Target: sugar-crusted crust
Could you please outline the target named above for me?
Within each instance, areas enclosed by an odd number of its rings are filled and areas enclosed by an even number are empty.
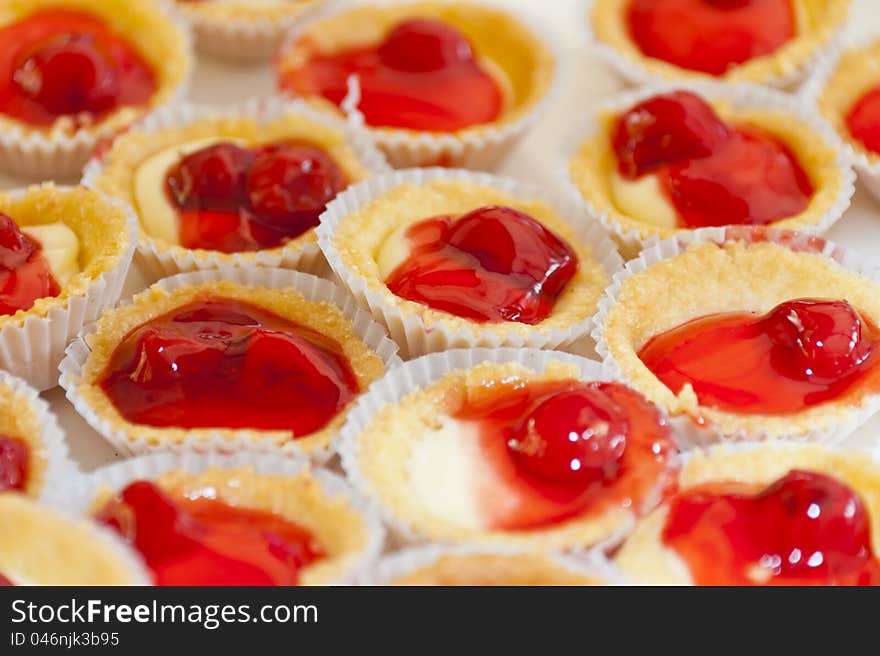
[[[24,492],[30,496],[38,496],[43,488],[48,461],[48,451],[42,437],[42,428],[37,410],[26,396],[0,383],[0,435],[22,440],[27,446],[29,458]]]
[[[409,586],[589,586],[602,584],[598,579],[568,570],[544,555],[523,553],[519,554],[442,554],[433,563],[419,567],[389,582],[390,585]]]
[[[486,393],[497,393],[498,389],[516,386],[525,382],[578,379],[576,367],[559,362],[550,362],[545,373],[537,373],[518,363],[495,364],[485,363],[467,371],[452,372],[431,385],[408,394],[396,403],[386,405],[377,413],[357,440],[358,469],[377,497],[394,515],[398,520],[432,540],[461,542],[474,541],[530,548],[551,549],[577,548],[598,543],[624,532],[634,521],[634,513],[628,509],[611,509],[594,517],[574,517],[548,527],[524,531],[477,531],[427,515],[418,500],[410,491],[408,467],[413,447],[438,420],[461,406],[464,401]]]
[[[31,309],[19,311],[12,315],[0,316],[0,327],[10,324],[22,325],[29,316],[46,317],[52,308],[64,305],[72,297],[84,295],[92,282],[101,275],[117,267],[129,244],[129,230],[124,209],[97,192],[81,188],[62,190],[49,183],[29,188],[22,197],[16,197],[12,194],[0,194],[0,212],[9,216],[20,226],[42,225],[60,221],[72,229],[78,238],[80,249],[79,259],[80,271],[65,284],[58,296],[37,299]]]
[[[233,2],[182,2],[178,0],[176,3],[184,15],[198,19],[204,19],[214,21],[243,21],[247,22],[259,20],[272,21],[281,21],[296,17],[306,10],[321,4],[327,0],[289,0],[278,4],[256,3],[246,0],[237,0]]]
[[[857,140],[852,137],[846,124],[846,116],[854,105],[865,94],[880,83],[880,40],[876,40],[863,48],[844,51],[820,94],[818,101],[818,109],[837,131],[839,135],[859,153],[864,154],[871,163],[880,162],[880,155],[867,149]]]
[[[214,137],[224,137],[238,139],[250,145],[286,140],[302,140],[316,145],[326,152],[343,171],[349,183],[353,184],[366,178],[370,172],[358,157],[342,131],[292,111],[282,117],[264,123],[247,116],[202,118],[185,125],[147,132],[134,130],[117,138],[105,156],[105,165],[101,175],[95,181],[95,187],[110,195],[123,200],[139,211],[134,195],[133,183],[139,166],[150,157],[171,147]],[[168,251],[181,257],[190,252],[198,259],[216,258],[220,262],[231,262],[237,258],[245,260],[267,254],[271,255],[302,250],[304,245],[317,242],[314,230],[310,230],[278,247],[255,252],[223,253],[202,249],[188,249],[148,234],[139,221],[139,239],[142,244],[151,244],[159,253]]]
[[[738,451],[718,450],[706,453],[697,452],[682,469],[680,477],[681,490],[686,490],[698,485],[715,482],[738,482],[755,485],[757,491],[779,479],[794,469],[808,470],[833,476],[848,484],[860,495],[866,506],[872,525],[872,544],[876,556],[880,554],[880,465],[865,454],[854,451],[837,451],[814,446],[775,445]],[[663,544],[661,536],[668,512],[667,506],[662,506],[642,521],[621,549],[616,560],[623,573],[635,583],[646,584],[688,584],[692,582],[688,569],[680,557]]]
[[[842,27],[848,16],[851,0],[792,0],[796,11],[797,33],[795,37],[772,54],[755,58],[730,69],[719,78],[696,71],[687,70],[658,59],[646,57],[631,39],[625,17],[625,10],[630,0],[594,0],[594,6],[590,18],[594,33],[599,40],[612,47],[623,57],[644,69],[648,74],[670,80],[695,80],[716,79],[732,82],[748,82],[767,83],[777,79],[784,79],[799,70],[813,58],[818,50],[826,46]]]
[[[278,66],[280,74],[300,66],[315,52],[331,53],[350,48],[369,46],[380,42],[396,23],[409,18],[426,17],[439,19],[456,27],[469,38],[479,57],[507,93],[507,103],[502,115],[490,124],[465,128],[454,135],[481,134],[489,125],[493,127],[517,121],[530,112],[550,90],[556,64],[554,55],[530,30],[513,16],[501,10],[467,2],[418,1],[395,4],[354,7],[340,14],[320,20],[309,26],[281,55]],[[378,132],[416,134],[420,132],[399,128],[377,128]]]
[[[789,146],[813,184],[815,192],[808,206],[802,213],[775,223],[772,226],[780,229],[802,230],[819,223],[832,208],[846,182],[837,163],[837,149],[798,117],[783,111],[757,110],[736,110],[726,101],[714,100],[710,102],[722,120],[731,123],[755,126],[776,136]],[[568,165],[571,179],[581,194],[624,231],[636,231],[643,240],[652,237],[667,238],[684,229],[647,223],[622,211],[615,202],[611,189],[610,177],[616,166],[616,158],[611,145],[610,132],[618,116],[607,113],[598,117],[598,131],[584,142]]]
[[[504,194],[487,186],[465,181],[438,180],[420,186],[405,184],[392,190],[343,219],[333,237],[334,243],[344,264],[367,281],[370,288],[382,294],[385,303],[422,317],[427,326],[443,322],[453,331],[463,329],[495,332],[501,335],[524,335],[535,330],[542,332],[565,328],[591,316],[609,278],[598,261],[593,258],[590,246],[578,241],[572,228],[545,202],[540,200],[524,201]],[[440,215],[459,216],[486,205],[505,205],[526,213],[564,239],[577,253],[580,263],[579,270],[560,295],[550,316],[535,326],[513,322],[480,324],[400,298],[389,291],[379,272],[376,257],[385,239],[398,228]]]
[[[250,467],[232,469],[212,467],[198,474],[177,470],[164,473],[154,480],[165,491],[192,499],[203,497],[214,498],[233,506],[275,513],[308,530],[317,540],[327,556],[302,570],[300,583],[304,585],[317,585],[329,583],[339,579],[348,572],[360,557],[368,542],[368,526],[364,517],[345,495],[329,495],[319,480],[306,469],[294,476],[284,476],[273,474],[258,474]],[[97,512],[112,498],[113,492],[104,487],[96,496],[91,506],[92,512]]]
[[[57,8],[80,10],[98,16],[132,45],[151,66],[156,75],[157,90],[145,107],[123,107],[93,125],[75,129],[69,118],[61,117],[49,128],[36,127],[0,114],[0,129],[14,127],[25,133],[53,133],[72,134],[80,130],[97,135],[109,135],[130,124],[151,109],[167,103],[186,80],[192,66],[187,40],[177,25],[165,14],[154,0],[125,0],[125,11],[120,11],[119,0],[7,0],[0,9],[0,27],[22,19],[42,9]]]
[[[677,397],[639,360],[638,351],[650,338],[696,318],[722,312],[745,311],[763,314],[782,302],[796,298],[811,297],[846,299],[876,326],[880,320],[880,284],[850,271],[824,255],[794,251],[784,246],[769,242],[750,244],[740,241],[729,241],[720,246],[714,243],[695,243],[679,255],[657,263],[624,281],[616,302],[608,311],[603,329],[603,336],[610,354],[631,386],[672,414],[684,414],[702,418],[729,434],[742,430],[781,436],[830,427],[866,400],[853,396],[815,406],[801,412],[784,416],[740,415],[699,405],[691,388],[687,385]]]
[[[318,332],[337,341],[351,364],[361,390],[383,375],[385,367],[380,357],[356,336],[350,323],[334,304],[311,302],[294,289],[253,288],[227,281],[210,281],[203,284],[189,286],[170,292],[154,286],[135,296],[132,303],[104,313],[97,323],[95,332],[87,337],[90,353],[83,366],[82,376],[74,382],[81,397],[116,430],[122,431],[130,440],[144,441],[152,446],[161,447],[198,443],[219,434],[231,439],[244,437],[255,441],[268,441],[280,446],[292,441],[290,431],[261,431],[253,430],[160,428],[130,423],[121,416],[98,383],[116,347],[130,331],[153,318],[167,313],[190,302],[209,296],[242,301],[263,308]],[[342,411],[321,431],[295,439],[295,444],[307,452],[325,447],[344,421],[346,412]]]
[[[108,544],[93,532],[88,524],[70,522],[20,495],[0,494],[0,572],[15,582],[32,585],[130,585],[138,582],[138,578],[126,561]]]

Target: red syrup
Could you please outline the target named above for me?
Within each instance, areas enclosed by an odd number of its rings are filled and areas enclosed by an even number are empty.
[[[43,127],[51,126],[60,116],[70,116],[79,124],[91,124],[121,107],[145,105],[157,90],[155,73],[136,50],[99,18],[81,12],[56,8],[39,11],[0,30],[0,112],[28,124]]]
[[[639,104],[620,117],[614,128],[612,140],[620,174],[625,178],[635,180],[649,173],[657,175],[663,192],[675,209],[680,227],[689,228],[730,225],[766,225],[800,214],[808,207],[814,192],[811,182],[789,147],[776,137],[753,126],[727,126],[707,103],[692,93],[679,91],[654,97]]]
[[[1,574],[0,575],[0,587],[7,587],[14,586],[14,584],[7,578]]]
[[[489,206],[475,210],[457,219],[447,216],[432,218],[413,225],[405,233],[411,248],[410,256],[390,276],[386,282],[388,289],[397,296],[477,322],[499,322],[510,321],[535,325],[551,314],[556,300],[579,268],[577,255],[563,240],[528,215],[508,207]]]
[[[796,17],[790,0],[631,0],[626,15],[630,36],[645,56],[665,61],[681,68],[721,76],[731,68],[755,58],[772,54],[796,36]]]
[[[845,484],[827,475],[794,470],[765,489],[757,491],[751,486],[739,484],[710,484],[683,492],[671,501],[662,540],[686,562],[696,585],[880,585],[880,563],[872,552],[870,517],[861,498]]]
[[[880,153],[880,86],[869,91],[856,102],[846,117],[846,124],[851,135],[870,151]]]
[[[302,65],[280,72],[280,89],[301,96],[321,96],[340,107],[348,94],[350,76],[357,76],[360,89],[359,109],[368,125],[440,132],[453,132],[496,120],[503,109],[504,97],[498,84],[480,64],[467,38],[455,28],[440,21],[428,19],[412,19],[398,23],[381,44],[328,54],[313,52]]]
[[[880,331],[866,321],[845,301],[802,299],[783,303],[764,316],[740,313],[718,314],[696,319],[650,339],[639,352],[640,360],[677,395],[686,383],[691,385],[701,405],[741,414],[782,414],[795,413],[825,402],[837,400],[880,385],[878,346]]]
[[[479,427],[479,453],[493,473],[481,477],[477,497],[489,528],[510,531],[540,528],[575,517],[597,516],[611,509],[629,509],[638,515],[673,491],[675,484],[671,465],[676,452],[668,427],[656,408],[634,391],[615,383],[585,383],[572,380],[530,384],[484,392],[469,399],[454,415],[457,419],[476,423]]]
[[[156,585],[216,586],[273,585],[286,586],[297,585],[302,568],[324,556],[322,548],[308,531],[292,522],[269,512],[232,506],[217,499],[173,497],[148,481],[137,481],[129,485],[97,514],[98,521],[113,528],[140,552],[153,575]]]
[[[178,211],[180,244],[187,248],[200,248],[230,253],[260,250],[279,246],[318,225],[320,215],[327,205],[347,184],[345,176],[330,156],[311,144],[294,142],[282,142],[247,149],[230,143],[218,143],[188,154],[167,173],[165,183],[167,196]]]
[[[20,310],[29,310],[37,299],[58,296],[61,290],[50,269],[48,262],[42,254],[40,244],[22,233],[15,222],[9,217],[0,212],[0,315],[11,315]]]
[[[30,456],[27,444],[22,439],[0,435],[0,492],[12,490],[23,491],[27,483],[27,475]]]
[[[102,388],[123,417],[133,423],[162,427],[286,430],[298,438],[321,430],[360,392],[358,381],[340,345],[330,338],[260,308],[241,302],[216,297],[188,304],[132,330],[117,347],[99,381]]]

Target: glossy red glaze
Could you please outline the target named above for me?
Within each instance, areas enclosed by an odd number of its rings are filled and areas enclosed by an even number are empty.
[[[585,383],[571,380],[529,384],[514,389],[507,387],[496,393],[486,391],[471,399],[453,414],[458,419],[479,424],[479,454],[491,471],[481,478],[476,497],[491,528],[502,530],[526,530],[550,525],[570,518],[598,515],[612,507],[629,508],[638,514],[673,490],[674,480],[670,459],[674,457],[675,449],[669,430],[657,409],[637,393],[621,385],[612,383]]]
[[[61,290],[50,269],[48,262],[42,254],[40,244],[23,234],[13,220],[5,214],[0,213],[0,315],[11,315],[20,310],[29,310],[37,299],[57,296]]]
[[[479,63],[466,37],[454,27],[436,20],[412,19],[400,23],[377,45],[327,54],[315,52],[301,65],[281,72],[279,82],[280,89],[302,96],[321,96],[338,106],[349,95],[349,76],[357,76],[360,88],[360,102],[358,107],[368,125],[440,132],[452,132],[496,120],[503,109],[504,97],[498,83]]]
[[[251,251],[277,247],[315,227],[326,206],[347,184],[344,174],[329,155],[313,145],[293,142],[274,143],[251,149],[221,142],[188,154],[167,173],[165,184],[170,201],[178,208],[180,221],[180,244],[187,248],[200,248],[225,252]]]
[[[528,215],[508,207],[490,206],[475,210],[457,219],[446,216],[429,219],[413,225],[405,234],[412,248],[409,257],[386,280],[387,288],[399,297],[478,322],[512,321],[535,325],[551,314],[556,300],[578,269],[578,256],[563,240]]]
[[[99,383],[122,416],[130,422],[162,427],[201,428],[215,427],[289,431],[298,438],[323,429],[361,390],[342,347],[332,339],[255,306],[227,299],[210,298],[190,303],[132,330],[115,350]]]
[[[213,586],[276,585],[297,585],[301,569],[324,555],[321,546],[309,531],[278,515],[268,512],[229,505],[220,500],[208,498],[191,499],[164,492],[151,482],[137,481],[129,485],[97,514],[97,519],[117,531],[141,553],[157,585]]]
[[[99,18],[83,12],[53,7],[37,12],[0,30],[0,112],[30,125],[51,126],[60,116],[71,116],[77,125],[91,123],[124,106],[141,106],[148,102],[157,89],[154,71],[131,45]]]
[[[784,414],[798,412],[813,406],[877,387],[880,382],[878,347],[880,331],[861,317],[847,302],[804,299],[783,303],[765,316],[737,313],[712,315],[694,320],[650,339],[639,352],[640,359],[673,392],[678,393],[686,383],[691,385],[701,405],[742,414]]]
[[[853,105],[846,117],[846,124],[851,135],[870,151],[880,153],[880,87],[876,87],[865,94]]]
[[[762,491],[740,484],[710,484],[683,492],[671,501],[662,538],[687,564],[695,583],[705,585],[880,585],[880,564],[872,551],[870,517],[860,496],[844,483],[824,474],[794,470]]]
[[[0,492],[10,490],[23,491],[27,484],[27,479],[30,456],[28,446],[22,439],[0,435]]]
[[[689,228],[730,225],[765,225],[800,214],[808,207],[815,190],[791,149],[777,137],[752,126],[726,126],[704,100],[689,92],[674,92],[649,99],[637,105],[620,117],[611,136],[620,174],[632,180],[648,173],[657,174],[663,192],[676,210],[680,227]]]
[[[1,574],[0,575],[0,587],[7,587],[14,586],[14,584],[7,578]]]
[[[631,0],[627,12],[627,21],[631,37],[639,49],[649,57],[662,60],[682,68],[718,76],[723,75],[732,67],[758,57],[772,54],[796,36],[796,17],[790,0]]]

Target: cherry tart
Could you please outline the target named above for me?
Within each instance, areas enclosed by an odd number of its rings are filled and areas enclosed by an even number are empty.
[[[149,583],[149,577],[139,557],[113,534],[83,519],[74,519],[35,502],[21,494],[0,494],[0,585],[26,586],[43,585],[70,586],[96,586],[143,585]]]
[[[839,150],[837,137],[821,118],[780,93],[750,88],[727,89],[717,85],[657,88],[617,97],[600,107],[590,133],[580,140],[568,164],[569,179],[580,199],[632,250],[652,238],[665,238],[685,230],[728,225],[764,225],[815,232],[827,229],[845,211],[853,191],[853,172]]]
[[[880,283],[864,275],[856,259],[824,241],[791,233],[728,230],[726,235],[699,231],[689,240],[665,242],[642,255],[609,287],[595,334],[600,354],[637,390],[681,420],[698,437],[792,437],[821,440],[841,439],[874,413],[880,393]],[[661,292],[669,300],[658,307],[656,300]]]
[[[396,346],[331,283],[307,275],[276,269],[255,269],[183,275],[166,279],[134,297],[131,303],[104,314],[89,334],[74,346],[62,366],[62,383],[77,408],[91,425],[124,452],[140,453],[156,449],[262,447],[321,455],[354,400],[396,360]]]
[[[848,16],[851,0],[595,0],[590,19],[603,56],[612,66],[631,81],[641,83],[649,79],[681,80],[706,78],[719,79],[729,82],[750,82],[784,86],[800,79],[808,66],[836,43]]]
[[[411,170],[377,178],[344,193],[329,206],[318,229],[319,243],[332,268],[364,307],[368,307],[409,357],[450,347],[514,345],[549,347],[572,342],[585,334],[602,289],[621,262],[615,248],[601,227],[585,222],[574,206],[563,200],[542,200],[541,192],[506,179],[447,170]]]
[[[354,497],[342,478],[297,460],[257,455],[220,456],[216,454],[175,456],[166,454],[135,459],[95,471],[86,512],[99,524],[116,533],[140,554],[156,586],[282,586],[327,584],[347,579],[377,556],[384,535],[376,518]]]
[[[555,75],[556,57],[530,29],[506,12],[470,2],[449,3],[424,1],[347,7],[328,17],[320,18],[296,30],[277,60],[278,87],[287,95],[310,98],[346,112],[355,112],[370,129],[394,166],[459,165],[482,169],[495,163],[536,118],[538,108],[546,98]],[[357,88],[350,87],[351,79],[357,80]]]
[[[640,395],[624,385],[603,379],[599,364],[576,357],[526,350],[479,350],[430,355],[405,365],[373,388],[353,412],[340,441],[343,464],[349,476],[385,509],[386,516],[403,539],[545,548],[576,549],[615,542],[644,513],[672,490],[677,454],[675,444],[663,415]]]
[[[361,181],[372,172],[388,170],[383,156],[362,136],[353,132],[340,122],[300,103],[261,101],[244,104],[224,112],[190,106],[177,107],[155,115],[149,123],[118,138],[87,166],[84,183],[130,203],[140,218],[138,264],[154,277],[230,264],[286,267],[315,272],[326,271],[326,264],[317,247],[314,229],[328,202],[349,185]]]
[[[186,82],[192,65],[187,33],[171,19],[163,8],[147,0],[129,1],[123,14],[114,0],[50,0],[38,3],[12,2],[0,19],[0,126],[5,134],[0,143],[0,164],[16,172],[45,178],[54,175],[70,176],[78,172],[99,139],[123,129],[150,111],[173,100]]]
[[[880,463],[864,453],[782,443],[772,445],[719,448],[690,455],[679,476],[679,492],[641,522],[615,558],[625,576],[639,584],[869,586],[880,584]]]

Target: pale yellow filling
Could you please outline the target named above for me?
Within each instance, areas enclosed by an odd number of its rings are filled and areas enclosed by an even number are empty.
[[[42,246],[42,254],[46,259],[51,272],[56,281],[61,285],[65,284],[75,275],[81,272],[79,264],[79,240],[75,232],[64,223],[56,222],[57,223],[24,227],[20,230],[30,238],[37,241]]]

